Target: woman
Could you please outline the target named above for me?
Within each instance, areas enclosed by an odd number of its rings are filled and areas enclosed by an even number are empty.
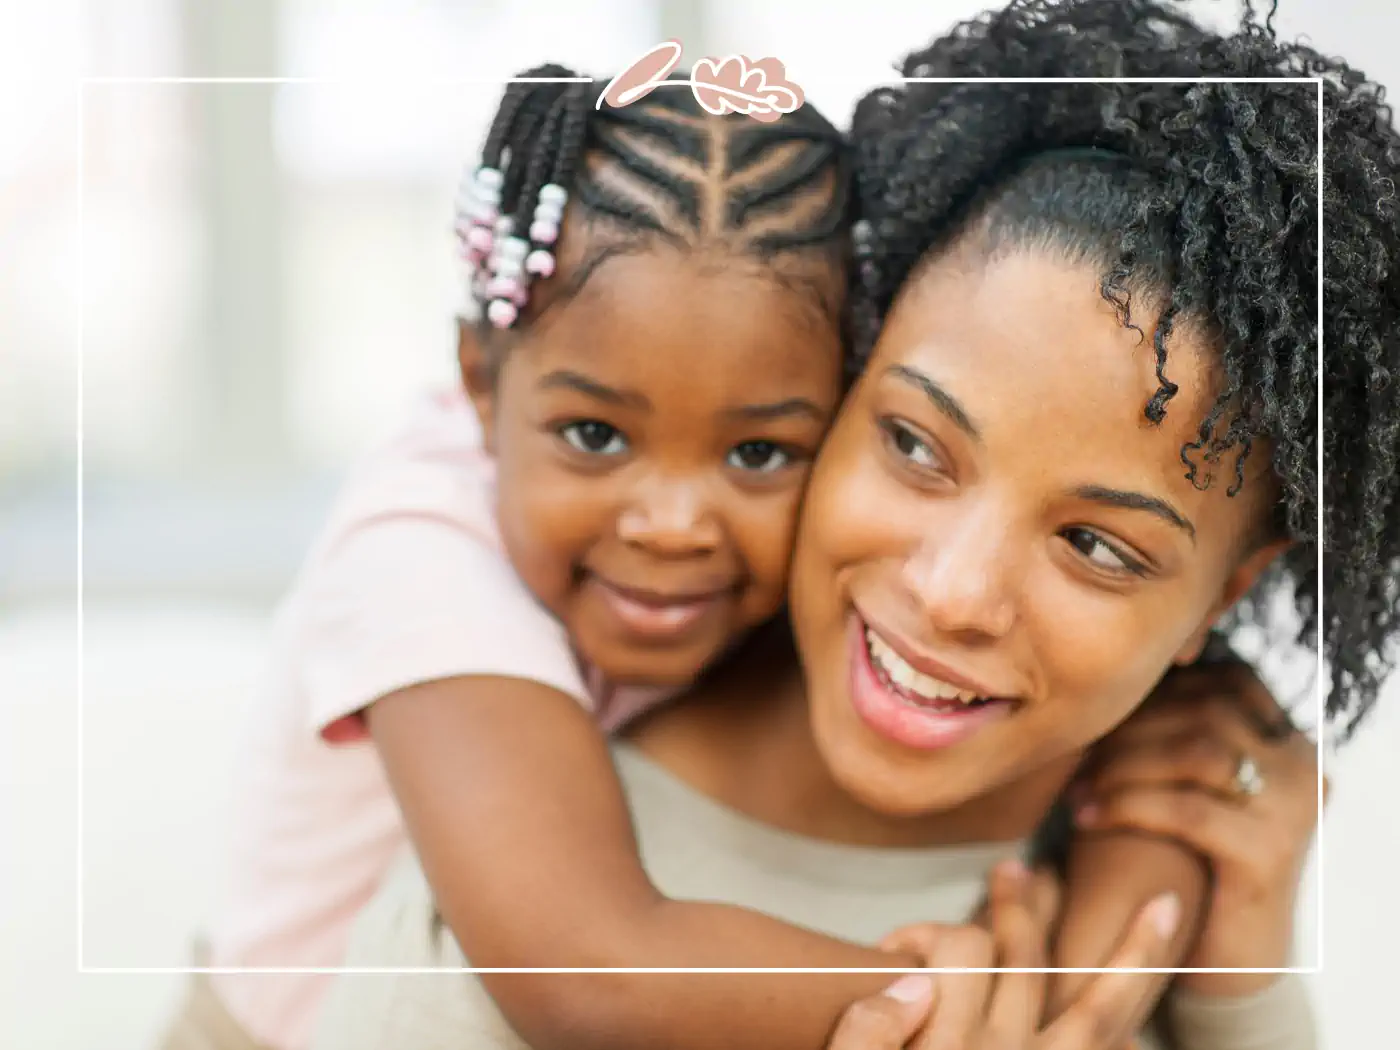
[[[1262,608],[1279,587],[1295,589],[1308,631],[1320,622],[1332,677],[1328,711],[1354,724],[1373,702],[1392,647],[1400,511],[1392,481],[1398,409],[1380,393],[1400,358],[1393,267],[1400,238],[1391,191],[1400,144],[1362,78],[1251,24],[1227,39],[1204,33],[1156,2],[1024,3],[945,37],[905,62],[907,76],[1267,76],[1327,74],[1326,256],[1329,438],[1316,447],[1316,94],[1311,85],[915,85],[873,93],[856,112],[857,178],[868,231],[858,246],[861,372],[814,469],[794,562],[790,608],[800,664],[781,636],[758,641],[685,701],[647,721],[616,749],[650,871],[671,896],[717,895],[858,939],[898,921],[966,918],[992,865],[1019,853],[1080,768],[1087,749],[1129,716],[1170,666],[1194,661],[1214,625],[1252,591]],[[1102,762],[1084,770],[1080,818],[1090,827],[1133,827],[1172,835],[1201,849],[1214,868],[1212,897],[1189,967],[1286,966],[1299,871],[1317,815],[1312,745],[1260,712],[1205,703],[1143,711]],[[1026,982],[973,974],[940,977],[923,1038],[927,1045],[1116,1046],[1134,1023],[1133,989],[1096,981],[1062,1016],[1112,1019],[1096,1032],[1041,1020]],[[461,977],[344,983],[322,1038],[328,1046],[513,1045],[485,996]],[[1314,1045],[1299,985],[1267,974],[1189,974],[1173,986],[1163,1015],[1177,1048]],[[366,918],[355,963],[451,965],[461,957],[431,926],[432,902],[410,866]],[[990,965],[1016,958],[1006,908],[993,907],[994,938],[919,934],[933,965]],[[1314,463],[1328,459],[1324,499],[1335,555],[1325,577],[1326,618],[1310,602],[1317,539]]]

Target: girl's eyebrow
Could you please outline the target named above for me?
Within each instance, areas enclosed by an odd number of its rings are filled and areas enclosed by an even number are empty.
[[[927,374],[914,368],[902,365],[895,365],[888,368],[885,374],[917,388],[931,401],[933,405],[972,440],[980,444],[982,438],[979,430],[959,401]]]
[[[573,370],[561,369],[546,374],[537,383],[537,389],[570,389],[606,403],[649,411],[652,407],[650,401],[642,394],[632,391],[616,389]],[[805,398],[797,397],[775,402],[739,406],[726,411],[727,415],[748,420],[768,420],[795,415],[808,415],[820,421],[826,419],[826,413],[815,403]]]
[[[637,392],[615,389],[572,370],[562,369],[547,374],[538,381],[536,389],[570,389],[604,402],[615,405],[635,407],[644,410],[650,410],[651,404],[646,397]]]
[[[807,415],[820,421],[826,419],[826,413],[815,403],[805,398],[797,397],[776,402],[741,406],[728,410],[727,415],[747,420],[769,420],[796,415]]]

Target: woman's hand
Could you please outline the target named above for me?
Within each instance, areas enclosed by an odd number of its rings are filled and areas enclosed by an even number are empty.
[[[1216,666],[1184,669],[1163,687],[1161,696],[1104,742],[1076,789],[1078,825],[1086,829],[1132,829],[1171,837],[1199,851],[1212,864],[1213,884],[1201,935],[1182,965],[1197,968],[1274,968],[1288,965],[1298,885],[1318,817],[1318,768],[1314,743],[1294,729],[1249,668]],[[1241,996],[1266,988],[1275,978],[1268,974],[1182,974],[1178,983],[1206,995]]]
[[[933,997],[932,979],[925,975],[911,974],[899,979],[882,993],[857,1001],[845,1011],[828,1045],[828,1050],[903,1050],[917,1032],[927,1017]]]
[[[906,1045],[914,1050],[1120,1050],[1131,1038],[1149,1001],[1152,974],[1118,972],[1098,975],[1064,1013],[1048,1026],[1041,1025],[1047,978],[1043,972],[967,973],[904,977],[881,996],[854,1004],[837,1030],[827,1050],[889,1050]],[[909,928],[896,935],[902,947],[920,952],[932,968],[1004,968],[1030,972],[1046,967],[1047,943],[1054,918],[1054,895],[1039,876],[1031,876],[1012,864],[1002,866],[994,875],[990,897],[991,932],[975,926]],[[1164,898],[1149,905],[1137,919],[1109,966],[1126,969],[1158,966],[1178,917],[1174,899]]]

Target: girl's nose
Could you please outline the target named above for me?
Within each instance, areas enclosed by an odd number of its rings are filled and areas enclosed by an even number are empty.
[[[683,557],[712,552],[720,545],[721,530],[715,516],[708,511],[702,487],[693,483],[668,482],[653,484],[623,510],[619,517],[617,527],[618,535],[624,542],[663,557]]]

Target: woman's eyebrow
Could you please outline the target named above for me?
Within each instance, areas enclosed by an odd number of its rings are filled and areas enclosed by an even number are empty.
[[[931,401],[933,405],[972,440],[980,444],[982,439],[979,429],[956,398],[925,373],[904,365],[889,366],[885,374],[917,388]]]
[[[1077,489],[1074,494],[1080,499],[1121,508],[1140,510],[1152,513],[1185,532],[1194,544],[1196,540],[1196,531],[1194,525],[1167,501],[1139,493],[1113,489],[1100,486],[1088,485]]]

